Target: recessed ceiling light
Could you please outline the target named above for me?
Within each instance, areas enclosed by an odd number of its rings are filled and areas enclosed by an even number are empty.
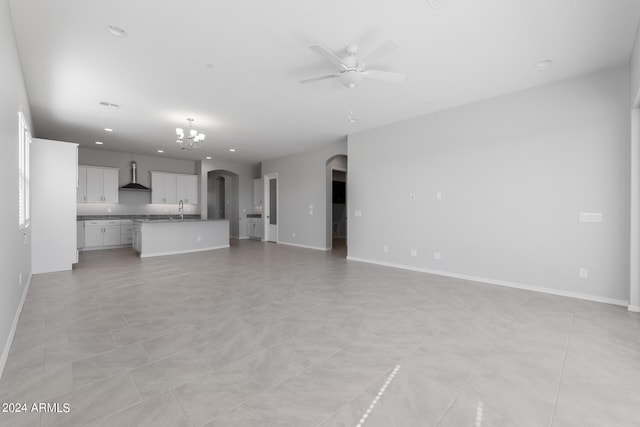
[[[207,63],[206,66],[206,68],[210,70],[214,68],[214,64],[212,63]]]
[[[99,145],[103,145],[103,142],[99,141],[96,141],[95,144]]]
[[[164,153],[164,150],[158,149],[160,150],[157,150],[158,153]]]
[[[209,156],[204,157],[208,160],[213,159],[211,158],[213,157]]]
[[[113,129],[109,128],[104,128],[104,131],[109,132],[113,132]]]
[[[552,60],[550,59],[545,59],[541,61],[540,61],[535,64],[535,66],[538,71],[542,71],[546,70],[551,66]]]
[[[108,26],[107,28],[109,32],[113,35],[117,37],[126,37],[127,35],[126,31],[123,29],[119,27],[115,26]]]
[[[230,152],[234,152],[237,150],[233,148],[230,148],[229,150]]]

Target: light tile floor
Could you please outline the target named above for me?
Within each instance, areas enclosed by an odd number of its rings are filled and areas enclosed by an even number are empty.
[[[34,276],[0,387],[0,402],[70,404],[70,413],[0,413],[0,426],[248,426],[392,427],[397,426],[640,426],[640,317],[619,307],[347,261],[342,253],[328,253],[244,240],[224,250],[141,260],[129,249],[85,252],[74,271]]]

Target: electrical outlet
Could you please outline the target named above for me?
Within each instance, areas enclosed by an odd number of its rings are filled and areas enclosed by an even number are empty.
[[[23,285],[22,284],[22,274],[20,271],[19,276],[19,286]]]
[[[201,236],[197,236],[197,241],[200,242],[201,240]]]
[[[414,193],[411,193],[409,196],[409,200],[411,201],[415,200],[415,196],[416,197]]]
[[[387,245],[384,245],[383,248],[383,252],[387,253],[389,250],[389,249]]]
[[[357,217],[361,217],[362,215],[362,211],[356,210],[354,213],[355,216]]]
[[[434,252],[433,254],[433,258],[437,260],[440,260],[441,258],[441,253],[439,252]]]
[[[309,210],[313,210],[313,204],[309,204]]]
[[[313,215],[313,210],[309,210],[309,215]]]
[[[410,255],[415,257],[416,255],[417,257],[417,250],[413,249],[411,250],[410,251]]]
[[[296,233],[294,232],[292,233],[292,237],[296,238],[294,237],[296,237]]]
[[[436,192],[436,198],[437,200],[441,200],[442,198],[442,193],[440,192]]]
[[[579,278],[588,278],[588,269],[586,268],[579,268]]]

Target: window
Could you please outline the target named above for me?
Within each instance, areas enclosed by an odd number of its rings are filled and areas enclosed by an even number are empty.
[[[30,156],[29,149],[31,140],[24,116],[20,111],[19,116],[19,129],[18,170],[19,174],[18,187],[19,196],[18,198],[19,220],[19,228],[22,229],[29,227],[30,211],[30,173],[29,168]]]

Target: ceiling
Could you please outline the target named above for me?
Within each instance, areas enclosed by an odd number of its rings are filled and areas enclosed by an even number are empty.
[[[255,162],[307,150],[345,139],[346,135],[482,99],[628,63],[640,14],[640,3],[636,0],[270,0],[207,1],[203,0],[10,0],[17,42],[37,137],[75,142],[84,147],[153,155],[163,148],[164,156],[197,160],[205,156],[243,162]],[[402,84],[368,80],[352,90],[335,79],[300,85],[299,80],[335,72],[336,68],[308,48],[319,43],[342,57],[346,44],[356,43],[366,52],[388,39],[398,41],[400,48],[369,65],[373,68],[406,73],[407,78]],[[187,127],[187,117],[195,118],[194,127],[208,136],[199,150],[179,150],[175,141],[175,127]],[[127,37],[114,37],[106,28],[111,25],[127,30]],[[551,58],[551,67],[539,72],[535,64]],[[347,121],[350,109],[362,123],[356,124]],[[117,109],[99,105],[103,101],[120,105]]]

